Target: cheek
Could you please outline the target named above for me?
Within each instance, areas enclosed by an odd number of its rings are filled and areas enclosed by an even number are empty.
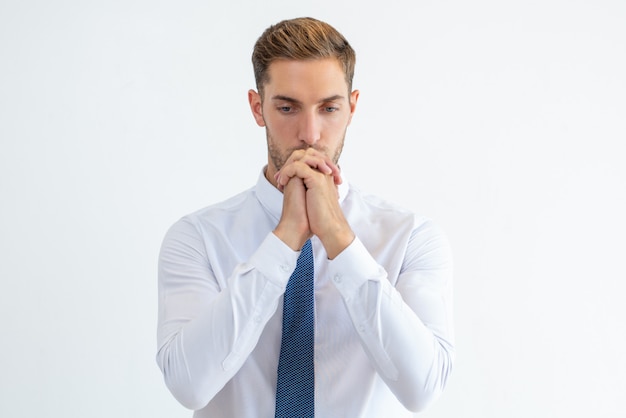
[[[343,136],[349,123],[349,117],[339,117],[335,118],[331,118],[326,121],[324,125],[325,130],[330,138],[344,137]]]
[[[295,124],[283,118],[276,118],[274,119],[270,118],[266,118],[266,125],[267,129],[271,131],[273,136],[283,140],[288,140],[295,135],[296,129]]]

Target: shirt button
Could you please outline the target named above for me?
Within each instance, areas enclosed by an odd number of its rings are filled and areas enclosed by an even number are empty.
[[[253,322],[257,324],[261,322],[261,317],[259,315],[255,315],[253,318]]]
[[[282,264],[281,266],[280,264],[280,269],[284,272],[288,272],[289,270],[289,266],[284,264]]]
[[[334,277],[334,281],[337,283],[341,283],[342,281],[342,276],[340,274],[336,274]]]

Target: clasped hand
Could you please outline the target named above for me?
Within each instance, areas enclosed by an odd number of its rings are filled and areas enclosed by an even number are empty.
[[[314,149],[310,148],[306,150],[295,150],[275,176],[277,186],[284,194],[283,209],[280,221],[274,232],[283,241],[294,250],[299,250],[310,237],[314,235],[320,239],[327,253],[328,258],[333,259],[354,240],[354,235],[344,215],[339,203],[337,187],[342,181],[339,169],[326,155]]]

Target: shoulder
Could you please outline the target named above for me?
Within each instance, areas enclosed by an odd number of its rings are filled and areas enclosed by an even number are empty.
[[[387,234],[404,235],[411,245],[419,247],[429,246],[435,243],[441,246],[446,246],[448,241],[446,233],[432,218],[373,194],[365,192],[358,188],[350,185],[350,190],[346,199],[345,205],[351,213],[351,218],[369,229],[379,229]]]
[[[365,192],[351,185],[350,190],[343,203],[348,219],[356,234],[379,263],[392,273],[399,269],[405,270],[410,269],[439,268],[450,265],[451,255],[447,237],[443,231],[431,218],[374,194]]]
[[[232,219],[238,213],[247,211],[246,210],[254,199],[254,189],[252,188],[235,195],[223,201],[209,205],[183,216],[173,223],[168,232],[178,231],[185,233],[199,232],[216,227],[220,229]]]
[[[235,195],[223,201],[209,205],[186,215],[180,219],[195,223],[205,223],[220,220],[225,217],[230,217],[240,211],[245,210],[250,203],[254,198],[254,189],[252,188]]]
[[[367,222],[378,224],[382,223],[389,227],[402,225],[404,229],[413,230],[432,223],[431,219],[418,213],[413,210],[386,199],[374,194],[369,193],[351,184],[344,203],[345,210],[357,214]]]

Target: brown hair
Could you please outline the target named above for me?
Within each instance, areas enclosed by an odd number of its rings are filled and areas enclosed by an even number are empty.
[[[328,58],[334,58],[338,59],[343,68],[349,91],[351,91],[356,57],[354,51],[345,38],[335,28],[324,22],[311,18],[306,17],[282,21],[267,28],[255,44],[252,56],[252,60],[257,89],[263,97],[263,85],[269,81],[268,69],[271,63],[278,59],[301,60],[308,60]]]

